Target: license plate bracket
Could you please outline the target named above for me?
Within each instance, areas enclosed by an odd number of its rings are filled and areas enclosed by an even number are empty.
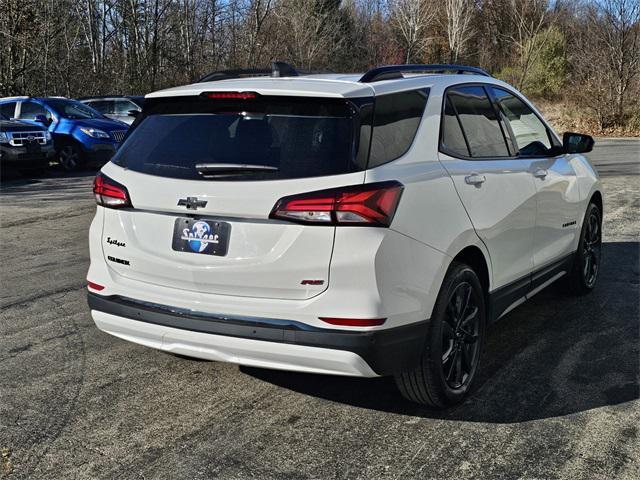
[[[172,250],[181,252],[221,256],[227,255],[231,226],[229,223],[211,219],[201,218],[180,217],[175,219],[172,244]]]

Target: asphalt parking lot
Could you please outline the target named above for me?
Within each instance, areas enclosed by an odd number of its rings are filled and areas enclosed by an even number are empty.
[[[0,187],[0,441],[2,478],[304,478],[572,478],[640,478],[640,351],[640,140],[601,140],[591,157],[602,173],[605,190],[604,263],[598,288],[590,296],[574,299],[551,288],[505,317],[491,329],[477,390],[464,404],[443,414],[402,401],[390,378],[367,380],[278,372],[186,359],[127,343],[96,330],[86,306],[85,276],[88,265],[87,232],[95,207],[90,189],[92,174],[65,176],[55,173],[43,178],[6,180]]]

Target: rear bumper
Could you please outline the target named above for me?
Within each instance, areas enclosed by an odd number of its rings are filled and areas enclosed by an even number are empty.
[[[426,335],[425,321],[388,329],[368,331],[350,331],[318,328],[294,321],[275,319],[207,314],[134,300],[118,296],[103,296],[88,292],[88,302],[96,325],[103,331],[136,343],[189,356],[253,366],[299,371],[369,377],[393,374],[414,368],[419,362]]]

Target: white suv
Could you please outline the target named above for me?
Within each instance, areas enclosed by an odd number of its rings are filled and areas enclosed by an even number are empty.
[[[578,294],[593,290],[599,272],[603,199],[597,173],[580,153],[590,151],[594,140],[586,135],[565,134],[562,143],[534,107],[516,90],[477,68],[447,65],[411,65],[379,67],[363,75],[343,74],[298,76],[291,67],[275,64],[272,76],[246,78],[241,72],[222,72],[209,81],[151,93],[118,152],[96,177],[94,191],[98,207],[90,232],[89,306],[97,328],[123,339],[177,354],[267,368],[367,377],[394,375],[404,397],[439,408],[461,401],[476,375],[487,325],[563,276]]]

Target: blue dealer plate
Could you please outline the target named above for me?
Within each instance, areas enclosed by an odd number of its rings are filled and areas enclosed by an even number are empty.
[[[222,256],[227,254],[230,233],[231,227],[229,223],[205,219],[189,218],[177,218],[174,225],[172,249],[176,251]]]

